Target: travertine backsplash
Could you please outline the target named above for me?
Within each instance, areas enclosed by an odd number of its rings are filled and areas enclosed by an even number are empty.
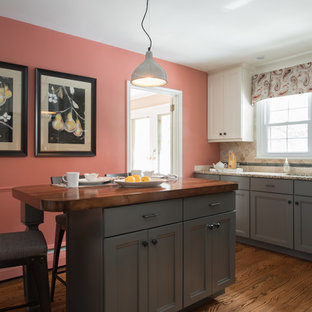
[[[233,151],[236,156],[237,162],[242,164],[240,166],[246,171],[255,171],[266,172],[283,173],[283,168],[282,166],[285,160],[286,159],[256,159],[256,142],[229,142],[227,143],[220,143],[220,160],[227,163],[229,151]],[[306,159],[307,160],[296,159],[288,160],[290,165],[290,171],[292,174],[305,175],[312,175],[312,160]]]
[[[233,151],[235,155],[238,163],[239,162],[264,163],[274,163],[279,164],[284,163],[285,159],[256,159],[256,141],[252,142],[234,142],[220,143],[220,160],[223,162],[227,162],[228,160],[229,151]],[[306,164],[312,164],[312,159],[294,159],[289,161],[289,163]]]

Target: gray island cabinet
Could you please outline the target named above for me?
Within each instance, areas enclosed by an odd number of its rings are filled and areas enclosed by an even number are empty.
[[[22,201],[22,221],[29,229],[38,230],[38,225],[43,222],[43,211],[64,211],[67,215],[66,248],[67,272],[66,308],[67,312],[174,312],[188,310],[222,293],[227,286],[235,282],[235,205],[234,192],[237,188],[237,184],[231,182],[213,181],[198,179],[182,179],[171,183],[163,183],[163,187],[141,189],[135,188],[122,188],[116,185],[73,189],[67,189],[48,186],[32,186],[13,189],[13,195]],[[29,301],[37,295],[27,271],[25,277],[27,288],[25,301]],[[31,311],[38,311],[35,306]]]
[[[234,283],[235,273],[235,242],[234,238],[235,232],[235,212],[233,211],[234,193],[230,193],[192,198],[186,198],[184,201],[184,214],[185,218],[184,227],[184,305],[187,306],[212,295],[216,295],[227,286]]]

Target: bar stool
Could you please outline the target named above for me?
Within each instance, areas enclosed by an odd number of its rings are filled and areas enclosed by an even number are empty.
[[[45,239],[43,235],[40,231],[28,231],[22,232],[4,233],[0,234],[0,268],[12,267],[17,266],[25,265],[33,278],[39,295],[39,302],[24,304],[12,307],[2,308],[0,310],[2,312],[25,307],[28,307],[40,304],[40,311],[45,312],[51,312],[49,293],[49,286],[47,262],[47,247]]]

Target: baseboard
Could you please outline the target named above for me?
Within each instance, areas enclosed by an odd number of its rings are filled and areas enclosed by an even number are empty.
[[[247,238],[241,237],[236,236],[236,242],[241,243],[252,246],[265,249],[276,252],[284,254],[302,259],[309,261],[312,261],[312,254],[310,254],[291,249],[286,248],[273,245],[268,243],[262,242]]]

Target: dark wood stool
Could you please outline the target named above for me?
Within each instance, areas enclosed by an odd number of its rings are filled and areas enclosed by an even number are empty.
[[[30,272],[34,280],[38,292],[39,302],[34,302],[12,307],[2,308],[0,310],[2,312],[25,307],[28,307],[40,304],[40,311],[45,312],[51,312],[49,293],[49,286],[47,262],[47,247],[45,239],[43,235],[40,231],[27,231],[23,232],[4,233],[0,234],[0,268],[19,266],[26,266],[26,270]]]

